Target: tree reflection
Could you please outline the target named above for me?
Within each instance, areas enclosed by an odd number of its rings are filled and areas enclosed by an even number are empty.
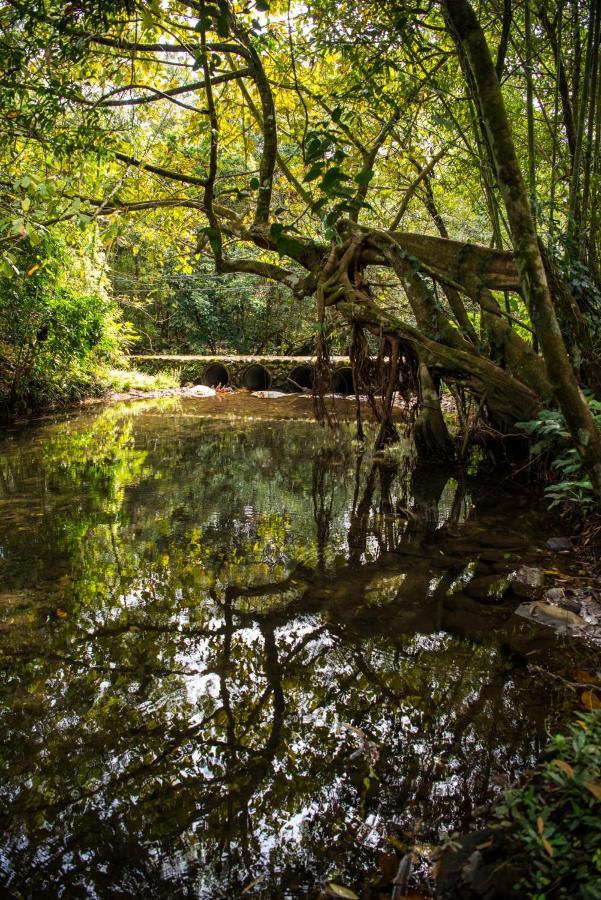
[[[432,840],[440,829],[461,828],[478,806],[491,800],[503,779],[532,763],[544,738],[543,705],[511,650],[511,605],[469,595],[469,584],[511,567],[511,553],[528,551],[528,514],[510,524],[497,492],[476,492],[466,476],[431,468],[386,465],[356,455],[345,429],[333,435],[307,422],[198,420],[190,403],[157,417],[156,406],[134,413],[115,409],[24,436],[6,447],[0,466],[5,517],[0,525],[4,585],[1,641],[3,677],[2,880],[15,895],[232,897],[258,876],[254,896],[303,896],[335,868],[347,883],[376,885],[378,849]]]

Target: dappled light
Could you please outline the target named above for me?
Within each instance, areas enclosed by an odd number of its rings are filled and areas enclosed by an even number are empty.
[[[540,513],[527,498],[439,469],[377,464],[352,452],[346,427],[335,436],[308,420],[275,421],[255,399],[257,418],[227,418],[214,401],[169,400],[122,406],[13,433],[1,448],[0,545],[3,578],[1,648],[9,687],[3,708],[2,875],[15,891],[168,896],[171,889],[207,897],[235,895],[256,877],[264,878],[260,896],[280,891],[309,891],[336,865],[348,883],[375,876],[389,836],[404,847],[433,843],[440,829],[461,829],[477,808],[494,802],[503,786],[537,760],[548,718],[558,715],[564,692],[530,675],[524,660],[538,659],[551,638],[515,615],[516,600],[506,596],[502,581],[518,560],[541,558],[533,531],[540,529]]]
[[[146,898],[213,900],[601,900],[601,0],[0,0],[0,895],[11,900]]]

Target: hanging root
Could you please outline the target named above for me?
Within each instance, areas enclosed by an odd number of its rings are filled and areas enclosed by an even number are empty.
[[[316,361],[314,370],[313,391],[313,403],[315,415],[318,422],[332,426],[334,423],[331,412],[327,407],[325,400],[325,395],[329,390],[331,378],[331,365],[325,330],[325,307],[323,286],[319,285],[317,292],[317,324]]]
[[[365,395],[376,419],[380,426],[374,449],[381,450],[386,446],[399,440],[399,434],[393,419],[393,409],[396,395],[399,394],[405,402],[405,408],[408,414],[406,421],[409,430],[411,430],[413,416],[419,396],[418,359],[412,347],[395,336],[382,333],[378,334],[379,344],[377,357],[373,359],[370,355],[368,342],[363,328],[360,323],[354,321],[351,351],[351,360],[356,394],[358,434],[362,435],[359,394]]]
[[[361,413],[361,397],[363,385],[369,383],[369,367],[371,363],[368,343],[364,332],[358,323],[354,322],[352,326],[352,339],[350,351],[350,358],[353,374],[353,379],[355,390],[356,418],[357,439],[363,441],[364,436]]]
[[[376,442],[376,450],[399,440],[399,435],[393,420],[393,408],[396,394],[399,394],[404,401],[404,406],[407,413],[406,430],[411,432],[416,405],[419,401],[419,362],[414,349],[395,335],[383,335],[380,341],[380,346],[376,363],[377,379],[380,385],[378,405],[379,409],[380,430]]]

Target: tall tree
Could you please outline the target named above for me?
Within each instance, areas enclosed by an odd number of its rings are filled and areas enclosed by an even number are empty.
[[[558,322],[540,250],[538,237],[501,90],[484,32],[468,0],[443,0],[444,10],[459,53],[464,57],[471,71],[481,114],[487,130],[499,185],[507,213],[515,257],[522,285],[539,338],[554,393],[569,426],[575,444],[582,458],[597,494],[601,497],[601,435],[577,382],[569,359]]]

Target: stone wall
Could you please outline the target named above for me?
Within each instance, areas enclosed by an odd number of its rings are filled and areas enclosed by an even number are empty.
[[[181,384],[204,384],[215,387],[219,384],[236,388],[246,387],[251,390],[270,389],[291,392],[311,388],[315,361],[313,357],[253,356],[219,355],[213,356],[170,355],[140,355],[131,357],[132,365],[141,370],[152,374],[162,371],[177,372]],[[352,394],[352,377],[349,357],[336,356],[331,358],[333,372],[332,389],[337,393]]]

